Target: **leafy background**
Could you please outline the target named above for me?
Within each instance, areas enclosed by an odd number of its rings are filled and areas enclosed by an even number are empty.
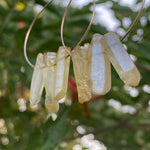
[[[77,102],[77,93],[74,78],[72,64],[70,70],[69,87],[66,102],[62,104],[56,120],[54,113],[51,118],[44,106],[44,93],[40,104],[34,108],[29,106],[29,91],[31,78],[33,70],[29,67],[24,58],[23,53],[23,45],[26,32],[37,11],[35,11],[35,6],[44,6],[45,0],[1,0],[0,3],[0,150],[76,150],[85,149],[93,150],[91,145],[98,146],[93,148],[99,150],[150,150],[150,79],[149,75],[150,69],[150,7],[148,6],[144,9],[142,18],[124,42],[127,47],[128,51],[136,61],[135,62],[141,73],[141,84],[136,88],[130,88],[124,85],[112,67],[112,89],[106,96],[94,96],[89,103],[82,105]],[[38,52],[56,51],[61,44],[60,35],[60,25],[64,10],[63,0],[58,3],[54,3],[46,9],[42,15],[37,21],[32,31],[28,44],[30,60],[34,63]],[[72,7],[67,15],[64,31],[64,35],[66,44],[72,47],[76,44],[84,32],[89,23],[92,12],[91,13],[92,2],[80,8]],[[123,23],[125,17],[134,20],[137,12],[126,6],[121,6],[118,1],[107,0],[112,3],[111,11],[113,9],[115,16],[120,24],[119,29],[127,30]],[[89,34],[84,42],[90,42],[93,33],[98,33],[103,34],[107,32],[107,28],[98,23],[93,24]],[[98,0],[97,4],[107,3],[103,0]],[[142,1],[135,0],[137,5]]]

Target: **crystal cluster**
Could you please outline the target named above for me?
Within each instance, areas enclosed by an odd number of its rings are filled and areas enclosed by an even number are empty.
[[[84,46],[77,45],[71,53],[76,83],[77,84],[78,98],[80,103],[84,103],[89,101],[93,94],[100,95],[104,95],[110,91],[111,87],[111,68],[110,61],[120,77],[126,85],[131,86],[137,86],[140,81],[140,73],[131,59],[123,45],[117,36],[114,32],[109,32],[103,36],[99,34],[94,34],[92,40],[90,44],[84,44]],[[57,53],[49,52],[44,55],[40,53],[37,57],[37,59],[34,70],[31,85],[30,100],[33,105],[39,103],[42,93],[44,87],[45,87],[46,93],[45,105],[47,109],[51,112],[57,113],[59,109],[59,101],[64,98],[65,98],[67,90],[69,70],[70,64],[70,57],[67,53],[63,47],[59,47],[58,51]],[[69,50],[70,52],[70,48],[66,48]]]
[[[66,95],[68,82],[69,69],[70,65],[70,58],[63,47],[60,47],[58,51],[58,53],[53,52],[49,52],[43,55],[44,54],[39,54],[37,57],[37,59],[34,70],[31,83],[30,94],[30,101],[32,105],[38,104],[41,98],[42,93],[43,91],[44,86],[46,91],[45,106],[49,112],[57,113],[59,109],[59,100],[63,99]],[[70,50],[69,47],[68,50]]]
[[[92,40],[90,44],[86,44],[82,47],[78,46],[72,51],[72,56],[74,71],[76,81],[77,85],[78,94],[79,102],[81,103],[88,102],[91,98],[92,94],[103,95],[104,95],[110,91],[111,87],[111,67],[110,62],[111,62],[117,72],[126,85],[131,86],[136,86],[139,84],[140,78],[140,74],[138,70],[131,59],[124,47],[114,32],[109,32],[103,36],[99,34],[94,34]]]

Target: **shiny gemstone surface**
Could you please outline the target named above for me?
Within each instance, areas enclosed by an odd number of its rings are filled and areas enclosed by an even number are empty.
[[[90,45],[88,44],[86,44],[82,47],[79,46],[75,48],[72,52],[73,67],[74,69],[75,78],[77,86],[78,94],[78,98],[80,103],[88,102],[91,98],[91,89],[90,85],[89,70],[90,61],[89,60],[89,49]]]
[[[90,70],[91,86],[92,92],[93,94],[102,95],[106,94],[111,88],[111,69],[110,62],[106,54],[106,53],[103,52],[101,43],[100,42],[102,35],[98,34],[94,34],[91,42],[90,55],[90,62],[91,60],[90,66]]]
[[[140,81],[140,74],[138,70],[131,59],[123,45],[120,41],[117,35],[113,32],[109,32],[102,37],[101,42],[102,45],[104,50],[104,53],[106,53],[108,57],[118,74],[122,80],[126,85],[131,86],[133,87],[138,85]]]

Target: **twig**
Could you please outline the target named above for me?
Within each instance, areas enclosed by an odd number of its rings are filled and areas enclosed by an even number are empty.
[[[76,136],[62,140],[65,142],[68,142],[74,140],[78,138],[80,138],[86,135],[91,134],[97,135],[97,134],[108,131],[114,129],[118,128],[118,124],[113,124],[115,125],[111,125],[109,126],[96,129],[95,130],[90,132],[86,132],[85,134],[80,134]]]
[[[115,129],[123,129],[135,131],[140,129],[141,130],[146,131],[150,131],[150,124],[128,124],[130,123],[123,124],[119,122],[119,123],[114,124],[106,127],[102,127],[94,130],[90,132],[86,132],[85,134],[80,134],[76,136],[69,138],[63,140],[63,142],[68,142],[82,137],[89,134],[93,134],[95,135],[105,132]]]
[[[139,63],[136,63],[137,66],[146,71],[150,72],[150,68],[147,67]]]
[[[135,124],[129,123],[129,120],[133,117],[139,114],[140,111],[146,108],[147,108],[143,103],[143,107],[135,112],[134,114],[130,114],[125,117],[118,122],[109,126],[103,127],[98,128],[92,131],[87,132],[84,134],[80,134],[76,136],[69,138],[65,139],[64,142],[68,142],[74,140],[78,138],[80,138],[88,134],[92,134],[96,135],[100,133],[109,131],[113,129],[122,129],[133,130],[137,130],[141,129],[145,131],[150,131],[150,124]]]

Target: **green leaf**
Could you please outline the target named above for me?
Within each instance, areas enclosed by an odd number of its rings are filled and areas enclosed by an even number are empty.
[[[33,150],[31,149],[38,150],[54,150],[64,138],[67,133],[67,130],[69,125],[67,121],[66,122],[66,117],[70,109],[70,108],[65,109],[67,110],[61,111],[58,115],[58,117],[56,121],[52,121],[52,119],[50,119],[44,124],[39,128],[35,128],[35,130],[31,134],[29,140],[29,141],[25,150]]]

